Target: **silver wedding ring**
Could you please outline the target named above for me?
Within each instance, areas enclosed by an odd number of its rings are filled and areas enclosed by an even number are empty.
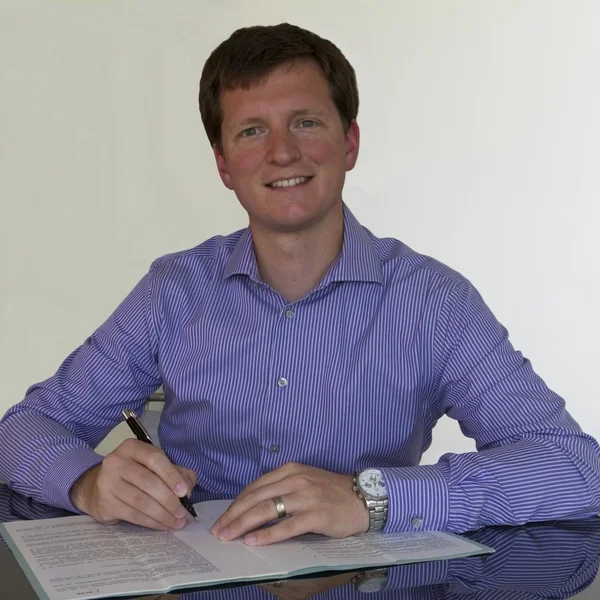
[[[281,497],[274,497],[273,500],[278,516],[279,520],[283,518],[287,515],[284,504]]]

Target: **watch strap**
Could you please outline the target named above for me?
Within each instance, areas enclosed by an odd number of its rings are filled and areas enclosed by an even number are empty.
[[[388,510],[388,500],[370,500],[365,498],[365,502],[369,511],[369,532],[381,531],[383,528],[387,520]]]
[[[380,531],[384,528],[388,515],[388,499],[371,499],[364,494],[359,486],[358,481],[359,472],[357,472],[353,479],[353,490],[363,501],[369,513],[369,527],[367,533]]]

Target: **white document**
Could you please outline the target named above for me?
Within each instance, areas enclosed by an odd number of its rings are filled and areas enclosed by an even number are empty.
[[[229,504],[229,500],[199,503],[194,506],[201,522],[189,521],[182,531],[156,531],[125,523],[107,526],[98,523],[88,516],[78,516],[32,521],[18,521],[0,525],[0,530],[39,596],[48,600],[82,600],[111,596],[166,592],[172,589],[213,585],[226,582],[264,580],[327,570],[355,570],[360,568],[444,559],[494,552],[489,548],[452,534],[436,532],[381,534],[368,534],[342,539],[330,539],[322,536],[307,535],[266,547],[248,547],[241,540],[222,542],[208,531]]]

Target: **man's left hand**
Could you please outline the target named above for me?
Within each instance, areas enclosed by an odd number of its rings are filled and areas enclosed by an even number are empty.
[[[314,533],[339,538],[366,532],[369,525],[369,516],[365,504],[352,489],[352,476],[338,474],[296,463],[289,463],[260,477],[245,488],[213,526],[210,531],[226,542],[244,536],[248,545],[266,545],[308,533]],[[287,517],[268,527],[256,529],[278,518],[275,498],[280,498],[284,505]]]

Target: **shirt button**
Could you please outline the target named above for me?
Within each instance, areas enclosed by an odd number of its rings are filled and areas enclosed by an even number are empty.
[[[280,447],[274,444],[269,447],[269,451],[273,454],[275,454],[279,453],[280,449]]]
[[[416,529],[420,529],[422,525],[422,520],[420,517],[416,517],[411,520],[411,525]]]
[[[293,310],[289,309],[285,311],[285,314],[286,318],[291,320],[292,319],[294,318],[295,314]]]
[[[284,387],[288,385],[288,380],[284,377],[280,377],[277,382],[277,385],[280,387]]]

